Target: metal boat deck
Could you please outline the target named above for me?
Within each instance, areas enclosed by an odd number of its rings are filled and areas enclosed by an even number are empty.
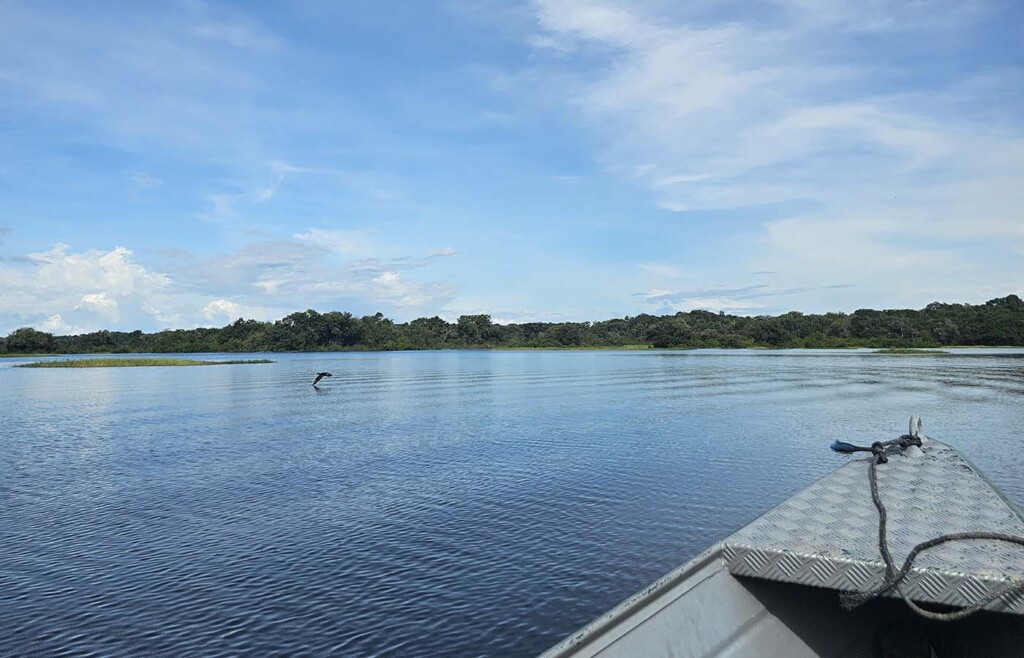
[[[868,459],[856,459],[781,504],[725,540],[722,553],[726,569],[732,574],[846,591],[868,592],[884,584],[885,570],[878,544],[878,513],[871,500],[868,478]],[[1024,537],[1024,519],[955,449],[923,436],[923,447],[890,457],[889,463],[877,465],[879,494],[888,511],[888,544],[898,567],[916,544],[943,534],[973,531],[995,531]],[[1024,546],[983,540],[964,540],[943,544],[919,554],[903,586],[908,596],[918,602],[964,607],[975,604],[994,592],[1024,580]],[[996,599],[987,609],[1024,615],[1024,592]]]

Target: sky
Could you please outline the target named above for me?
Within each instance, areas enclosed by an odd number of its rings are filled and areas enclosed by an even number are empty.
[[[583,321],[701,309],[748,315],[922,307],[933,301],[976,303],[1024,291],[1024,7],[1016,1],[868,0],[671,1],[661,0],[296,1],[251,3],[204,0],[63,2],[0,0],[0,336],[25,325],[56,333],[221,326],[239,317],[273,320],[306,308],[383,314],[394,319],[488,313],[496,322]]]

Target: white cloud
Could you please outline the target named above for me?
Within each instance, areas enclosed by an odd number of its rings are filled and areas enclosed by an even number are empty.
[[[222,299],[218,299],[207,304],[203,310],[203,315],[209,320],[222,319],[226,318],[231,319],[241,317],[241,307],[236,303]]]
[[[73,309],[77,311],[86,311],[98,313],[103,316],[106,320],[117,322],[119,311],[118,301],[108,296],[104,291],[100,293],[90,293],[83,296],[80,301]]]
[[[138,322],[148,318],[142,306],[147,300],[164,293],[172,286],[172,280],[166,274],[150,270],[135,261],[132,251],[123,247],[116,247],[110,251],[92,250],[75,253],[65,244],[59,244],[47,251],[34,253],[0,266],[0,286],[5,292],[0,298],[0,330],[5,326],[9,329],[26,324],[54,326],[61,330],[110,328],[123,321]]]
[[[35,326],[36,329],[58,335],[72,335],[82,333],[87,330],[70,325],[65,322],[59,314],[55,314],[50,316]]]
[[[264,279],[253,283],[253,285],[267,295],[276,295],[283,284],[288,282],[284,280]]]
[[[450,291],[445,287],[439,284],[426,284],[416,281],[409,280],[398,272],[386,271],[370,280],[370,288],[378,299],[400,307],[421,307],[445,299],[450,295]]]
[[[165,274],[150,271],[133,261],[133,253],[129,249],[119,246],[108,252],[92,250],[79,254],[69,253],[67,245],[59,244],[48,251],[29,254],[28,258],[37,264],[35,275],[38,288],[56,290],[99,290],[109,295],[128,295],[160,289],[168,285],[171,281]]]
[[[169,309],[168,306],[175,303],[165,295],[161,295],[144,301],[141,309],[157,322],[156,328],[160,329],[177,328],[185,327],[189,325],[183,318],[182,313]]]
[[[235,251],[201,258],[183,251],[159,251],[163,272],[140,264],[128,248],[76,252],[62,243],[49,250],[0,262],[0,332],[29,324],[80,330],[190,327],[239,318],[274,320],[301,308],[349,310],[358,313],[381,311],[400,320],[435,314],[455,296],[452,286],[425,278],[421,273],[454,250],[443,250],[422,256],[373,257],[378,251],[400,253],[397,245],[377,244],[361,237],[371,231],[331,231],[312,229],[296,238],[252,242]]]
[[[657,205],[712,224],[705,211],[726,210],[739,217],[751,207],[790,206],[734,240],[735,251],[723,266],[704,268],[702,276],[739,289],[750,283],[737,271],[780,270],[775,285],[803,291],[792,302],[810,311],[863,306],[920,305],[942,298],[975,302],[1019,290],[1024,274],[1015,256],[1024,251],[1024,143],[1018,114],[998,111],[1000,89],[1018,87],[1019,71],[936,71],[936,80],[893,91],[891,81],[903,72],[862,45],[857,34],[869,33],[892,44],[942,42],[950,33],[960,37],[988,10],[955,2],[905,3],[890,1],[782,0],[742,14],[710,3],[665,4],[651,1],[535,0],[534,5],[540,31],[533,40],[536,62],[528,82],[564,91],[563,103],[604,143],[600,158],[607,170],[648,189]],[[672,305],[727,309],[755,307],[750,300],[711,295],[673,298]],[[684,273],[665,264],[639,264],[650,288],[671,288]]]
[[[313,228],[305,232],[294,235],[295,239],[321,246],[343,255],[355,257],[371,257],[381,254],[382,248],[375,244],[371,237],[371,231],[363,230],[332,230]]]
[[[232,322],[239,318],[266,321],[276,320],[299,309],[286,306],[273,307],[243,304],[224,299],[216,299],[205,305],[202,310],[203,324],[221,325]]]
[[[806,3],[788,3],[792,20],[781,28],[730,19],[712,23],[684,16],[674,22],[647,16],[637,4],[546,1],[536,2],[539,21],[546,35],[582,58],[601,48],[611,62],[570,89],[569,102],[608,140],[607,165],[653,190],[661,205],[674,211],[759,205],[797,199],[827,199],[839,184],[847,189],[876,184],[897,173],[931,166],[962,154],[961,139],[942,122],[921,113],[917,101],[872,94],[844,101],[869,71],[849,66],[838,67],[825,64],[826,40],[818,36],[818,27],[798,20],[810,13]],[[868,152],[876,171],[841,182],[834,178],[849,169],[853,148]],[[828,23],[875,22],[877,15],[840,6]],[[821,16],[840,3],[816,3],[815,15]],[[878,8],[883,16],[892,7]]]
[[[349,268],[338,279],[310,282],[302,288],[307,298],[357,298],[392,309],[405,318],[411,318],[423,313],[432,313],[452,299],[454,292],[451,287],[439,282],[424,282],[409,278],[399,272],[380,269],[380,263],[362,263],[359,268]]]
[[[747,315],[775,313],[790,310],[780,298],[792,298],[817,292],[829,295],[849,289],[847,284],[834,284],[786,288],[762,283],[738,288],[719,287],[715,288],[684,290],[653,289],[636,295],[656,313],[671,313],[698,309],[713,311],[722,311]]]
[[[493,322],[501,325],[535,322],[560,322],[581,319],[578,310],[566,311],[548,311],[532,307],[531,296],[520,292],[496,295],[461,295],[445,304],[439,316],[450,322],[455,322],[460,315],[490,314]]]

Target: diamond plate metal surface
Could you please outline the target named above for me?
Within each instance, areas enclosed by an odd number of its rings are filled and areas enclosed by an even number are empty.
[[[878,513],[871,500],[867,459],[856,459],[786,501],[725,540],[722,553],[726,568],[734,574],[848,591],[871,591],[883,583],[885,570],[878,548]],[[1024,521],[955,449],[933,440],[927,440],[920,451],[910,449],[915,455],[895,455],[877,469],[879,492],[888,513],[888,544],[898,568],[914,545],[942,534],[972,531],[1002,532],[1024,537]],[[1024,546],[980,540],[949,542],[919,554],[903,586],[909,597],[920,602],[967,606],[1008,585],[1024,581]],[[1024,615],[1024,594],[997,598],[987,609]]]

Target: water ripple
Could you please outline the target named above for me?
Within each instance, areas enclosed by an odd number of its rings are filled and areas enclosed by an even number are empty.
[[[531,656],[841,463],[826,447],[834,438],[863,441],[894,436],[911,412],[924,415],[929,432],[962,448],[1013,500],[1024,503],[1019,438],[1024,432],[1024,360],[1012,355],[900,358],[854,353],[450,353],[280,355],[275,365],[182,369],[19,370],[0,365],[0,655],[162,655]],[[326,369],[336,374],[319,392],[310,388],[310,373]]]

